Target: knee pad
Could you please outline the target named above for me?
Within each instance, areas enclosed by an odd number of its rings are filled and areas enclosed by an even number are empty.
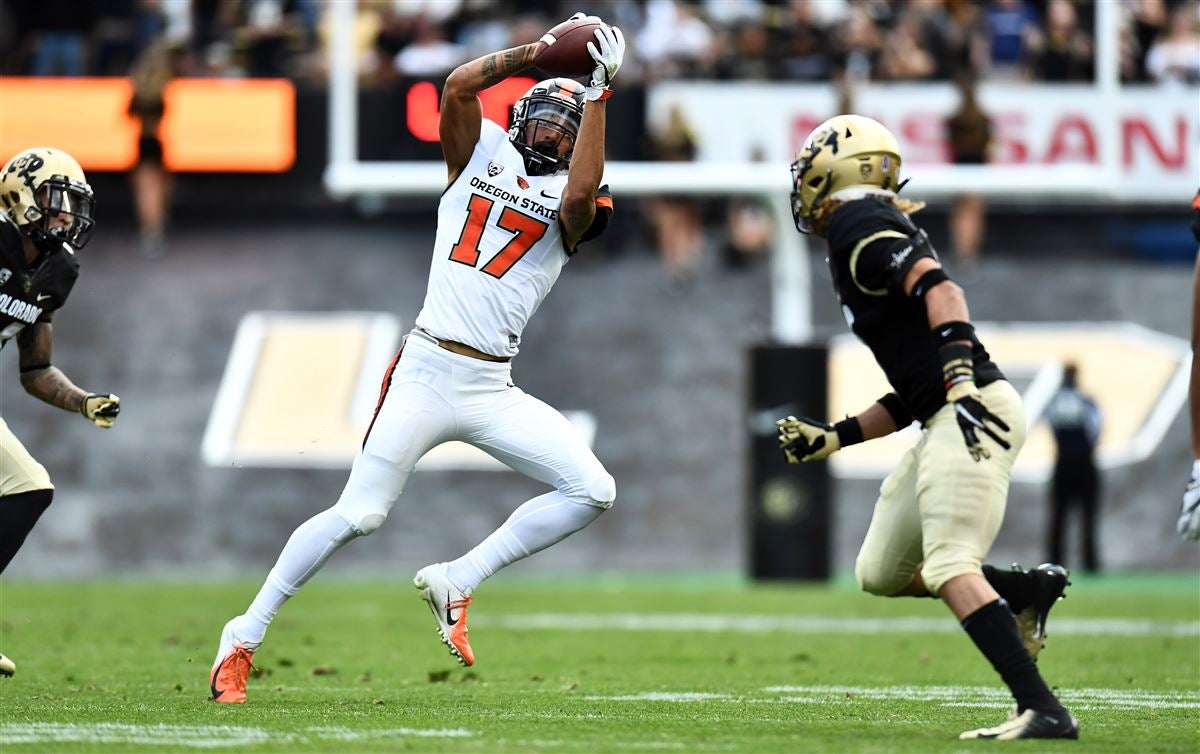
[[[861,557],[856,560],[855,569],[855,575],[859,585],[862,590],[871,594],[881,596],[890,596],[895,594],[905,587],[912,579],[913,573],[903,573],[893,569],[881,568],[879,564],[869,564]]]
[[[603,473],[588,482],[586,486],[586,493],[590,503],[596,507],[607,509],[612,507],[616,497],[615,479],[609,473]]]
[[[396,468],[394,464],[381,458],[363,453],[357,458],[345,487],[334,508],[341,517],[361,535],[369,535],[381,526],[401,492],[408,475]]]

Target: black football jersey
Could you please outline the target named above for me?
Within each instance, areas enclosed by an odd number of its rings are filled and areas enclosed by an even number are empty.
[[[945,404],[945,393],[937,335],[931,331],[924,300],[906,295],[902,289],[903,279],[919,258],[936,255],[927,239],[910,218],[885,199],[869,197],[848,202],[835,210],[828,225],[829,263],[835,289],[844,315],[855,335],[869,347],[898,396],[915,418],[924,423]],[[977,337],[972,341],[976,382],[981,386],[1004,378]]]
[[[49,322],[54,311],[63,306],[78,276],[79,265],[75,253],[65,243],[61,249],[41,253],[32,266],[26,264],[20,231],[6,216],[0,215],[0,347],[26,326],[38,322]]]

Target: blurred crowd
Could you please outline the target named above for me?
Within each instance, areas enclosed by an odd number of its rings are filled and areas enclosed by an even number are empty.
[[[1096,0],[555,0],[237,0],[0,0],[0,73],[52,75],[124,75],[153,40],[163,39],[183,52],[184,71],[192,75],[281,76],[323,82],[329,41],[329,11],[334,2],[356,2],[355,45],[360,73],[376,81],[398,76],[439,76],[474,55],[537,39],[548,27],[582,8],[626,29],[632,57],[622,75],[627,79],[687,78],[790,81],[863,80],[896,81],[951,80],[966,70],[975,77],[1046,81],[1088,81],[1094,76]],[[1129,82],[1200,81],[1200,0],[1119,0],[1121,77]]]

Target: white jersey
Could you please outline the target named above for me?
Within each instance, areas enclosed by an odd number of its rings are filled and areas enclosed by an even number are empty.
[[[557,216],[567,179],[566,173],[550,176],[527,176],[523,159],[500,125],[484,118],[479,138],[468,164],[440,198],[436,238],[426,297],[415,324],[438,338],[463,343],[488,354],[511,357],[518,353],[522,331],[554,284],[568,258]]]

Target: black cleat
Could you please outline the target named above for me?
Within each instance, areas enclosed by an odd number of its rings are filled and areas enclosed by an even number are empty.
[[[1015,615],[1020,637],[1031,657],[1035,660],[1045,644],[1046,635],[1045,630],[1048,613],[1057,601],[1065,597],[1065,589],[1070,583],[1068,570],[1060,565],[1044,563],[1027,572],[1033,577],[1035,585],[1035,595],[1030,605]]]
[[[1022,713],[993,728],[983,728],[964,732],[958,737],[963,740],[978,739],[1010,740],[1023,739],[1079,739],[1079,725],[1075,718],[1065,709],[1058,711],[1044,711],[1029,709]]]

